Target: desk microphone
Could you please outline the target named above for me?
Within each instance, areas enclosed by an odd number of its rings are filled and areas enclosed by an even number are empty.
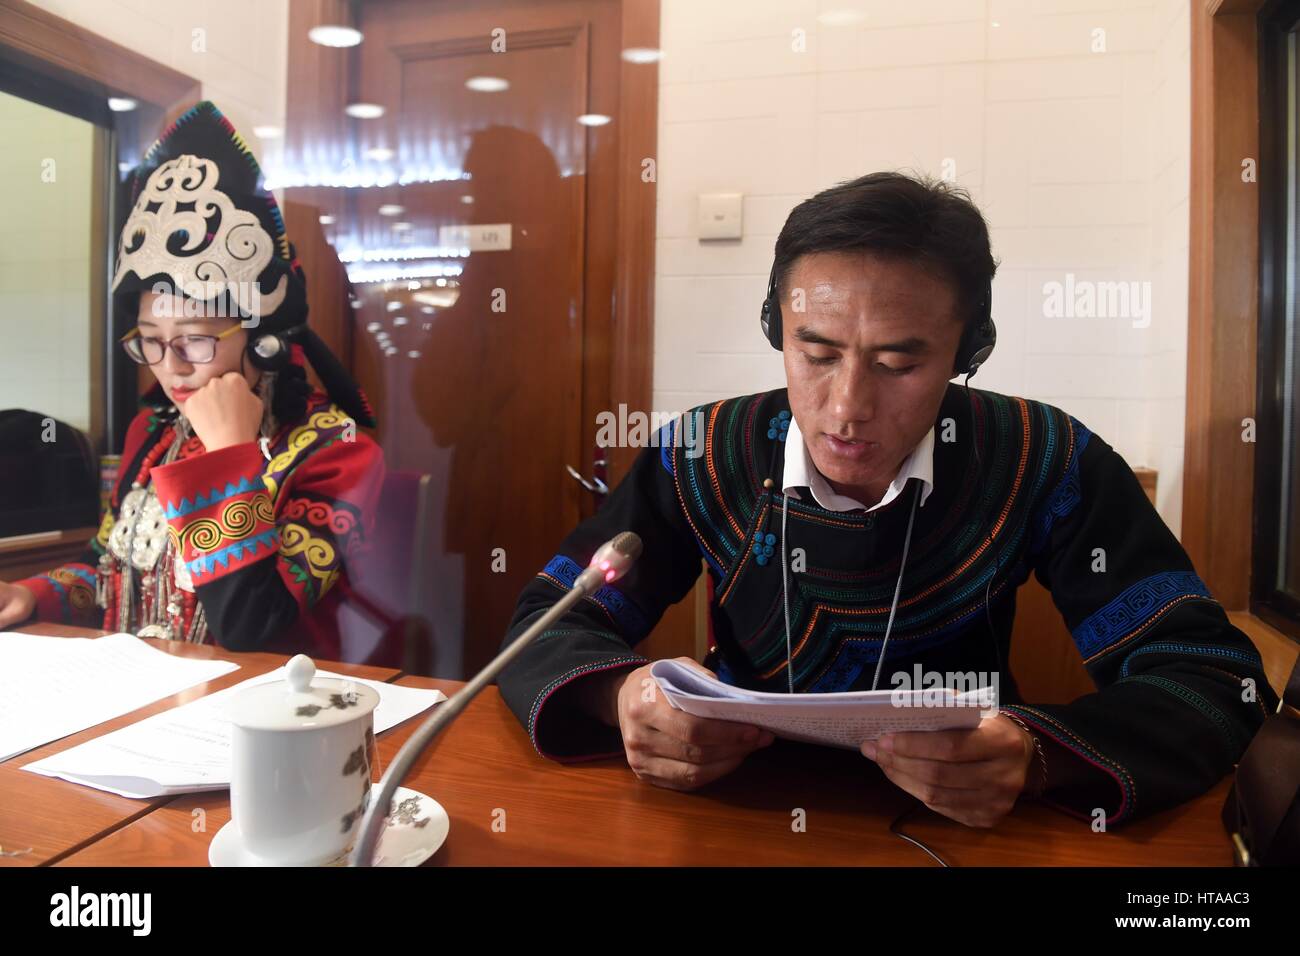
[[[622,577],[641,554],[642,548],[641,538],[633,532],[623,532],[600,547],[593,556],[588,567],[577,576],[571,589],[453,696],[436,707],[433,713],[402,746],[378,785],[378,796],[371,799],[363,818],[357,842],[349,861],[350,866],[372,866],[380,832],[386,821],[394,792],[408,774],[415,761],[429,746],[433,740],[522,650],[577,602],[606,584]]]

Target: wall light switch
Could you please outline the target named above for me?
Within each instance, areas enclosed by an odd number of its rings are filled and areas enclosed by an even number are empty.
[[[710,193],[700,195],[698,205],[698,233],[700,239],[742,239],[742,221],[743,193]]]

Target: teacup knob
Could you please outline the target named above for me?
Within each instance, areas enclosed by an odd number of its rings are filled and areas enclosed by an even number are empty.
[[[309,690],[316,668],[311,658],[303,654],[298,654],[288,661],[286,668],[286,678],[291,690],[296,693],[303,693]]]

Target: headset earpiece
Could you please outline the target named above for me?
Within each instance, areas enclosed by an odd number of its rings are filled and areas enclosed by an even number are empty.
[[[981,318],[973,324],[968,324],[964,330],[955,358],[953,374],[957,376],[973,376],[981,365],[987,361],[996,343],[996,327],[991,315],[991,280],[980,305]]]
[[[783,348],[782,313],[778,294],[776,290],[776,266],[774,262],[769,278],[767,294],[761,308],[760,323],[764,336],[773,347],[780,352]]]
[[[251,339],[246,349],[250,363],[262,371],[271,372],[280,371],[289,360],[291,350],[285,339],[276,334],[263,334]]]

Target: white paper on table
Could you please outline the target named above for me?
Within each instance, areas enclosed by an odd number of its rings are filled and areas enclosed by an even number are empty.
[[[72,638],[13,632],[0,633],[0,761],[99,724],[238,669],[239,665],[229,661],[203,660],[170,655],[129,634],[121,633],[95,638]]]
[[[224,789],[230,786],[231,750],[231,728],[224,705],[243,688],[284,678],[284,667],[154,716],[21,768],[25,770],[78,783],[131,798],[144,798]],[[375,734],[381,733],[447,699],[441,691],[407,687],[318,670],[316,676],[354,682],[374,689],[381,699],[373,714]]]
[[[981,688],[960,693],[946,687],[927,690],[891,690],[796,694],[755,691],[734,687],[672,659],[653,662],[650,672],[673,707],[695,716],[752,724],[770,730],[778,737],[857,750],[864,740],[873,740],[887,733],[967,728],[977,727],[982,717],[996,713],[991,688]]]

